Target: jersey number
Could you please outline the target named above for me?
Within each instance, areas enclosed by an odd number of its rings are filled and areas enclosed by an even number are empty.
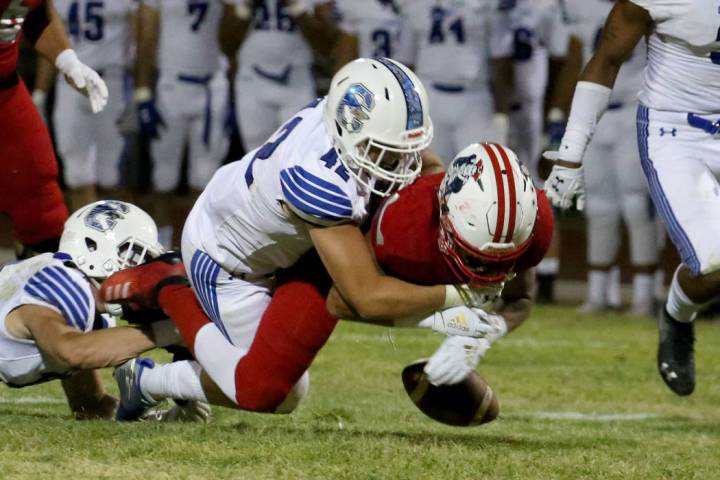
[[[373,57],[392,57],[391,50],[391,35],[389,31],[382,29],[377,29],[372,32],[372,39],[374,46]]]
[[[430,34],[429,43],[433,44],[445,42],[446,34],[443,25],[447,14],[446,10],[440,7],[434,7],[431,12],[432,24]],[[455,35],[457,43],[461,44],[465,43],[465,32],[462,18],[458,18],[448,25],[448,31]]]
[[[194,0],[190,0],[187,5],[187,14],[194,17],[191,24],[191,30],[194,32],[198,31],[206,17],[207,12],[210,3],[201,1]]]
[[[276,30],[287,32],[291,32],[295,30],[295,23],[292,17],[286,13],[284,0],[275,0],[276,2],[275,8],[276,16],[275,20],[276,24]],[[258,30],[272,30],[272,20],[270,16],[270,9],[265,0],[257,3],[255,10],[253,27]]]
[[[68,32],[77,42],[83,37],[89,41],[98,41],[102,39],[104,35],[104,19],[103,15],[104,1],[89,1],[84,4],[84,12],[80,12],[80,2],[75,1],[70,4],[68,15]],[[81,13],[84,13],[84,18],[81,18]]]

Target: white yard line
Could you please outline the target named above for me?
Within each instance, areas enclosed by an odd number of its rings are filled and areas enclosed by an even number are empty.
[[[39,396],[28,396],[10,397],[0,396],[0,404],[62,404],[67,402],[64,399],[55,397]]]
[[[510,417],[543,419],[552,420],[586,421],[599,422],[636,421],[643,421],[660,417],[657,414],[645,412],[631,413],[611,413],[607,414],[595,413],[567,412],[560,412],[538,411],[514,415],[510,415]]]

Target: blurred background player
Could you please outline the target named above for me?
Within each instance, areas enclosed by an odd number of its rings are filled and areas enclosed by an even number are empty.
[[[427,87],[430,102],[433,106],[434,136],[433,149],[447,165],[458,151],[478,139],[506,144],[508,133],[508,116],[512,92],[512,64],[513,42],[512,33],[507,27],[506,12],[500,12],[493,2],[466,0],[405,0],[398,2],[403,20],[403,28],[400,57],[409,63]]]
[[[657,223],[637,151],[637,137],[634,131],[637,107],[637,95],[642,86],[642,77],[648,51],[644,42],[639,42],[629,59],[625,61],[615,82],[607,111],[598,126],[586,152],[585,183],[586,194],[585,209],[587,240],[587,257],[589,266],[587,298],[580,310],[588,313],[604,311],[613,305],[609,303],[611,284],[619,291],[619,275],[612,281],[611,268],[616,264],[622,237],[622,223],[626,226],[629,238],[630,258],[634,276],[631,313],[641,316],[652,316],[654,312],[655,293],[654,276],[658,261]],[[574,36],[583,45],[583,64],[590,59],[600,40],[605,21],[614,3],[606,0],[565,0],[566,18]]]
[[[231,51],[239,50],[237,58],[238,70],[235,80],[236,113],[239,119],[241,137],[246,151],[252,150],[262,145],[279,126],[305,105],[316,97],[315,84],[312,68],[314,52],[328,54],[335,42],[336,29],[328,24],[332,2],[323,0],[234,0],[237,25],[226,37],[231,38]]]
[[[0,212],[10,215],[16,239],[22,244],[18,255],[22,258],[38,252],[55,251],[68,213],[57,181],[58,169],[48,131],[25,86],[16,72],[20,32],[33,44],[37,52],[56,65],[68,82],[89,98],[92,112],[101,112],[107,101],[107,88],[95,71],[79,61],[64,32],[62,24],[50,0],[9,0],[0,7],[0,116],[3,120],[0,136],[0,157],[2,161],[0,180]]]
[[[63,170],[69,207],[73,210],[92,202],[99,196],[110,198],[120,198],[121,164],[125,141],[115,124],[126,106],[127,98],[125,80],[133,34],[132,23],[137,6],[136,0],[117,0],[110,2],[91,0],[56,0],[55,4],[74,49],[104,79],[109,91],[108,103],[103,112],[93,115],[87,103],[75,93],[67,83],[59,79],[56,85],[53,121],[57,150],[63,161]],[[54,75],[52,64],[39,57],[33,93],[33,99],[41,112]]]
[[[229,141],[224,127],[228,111],[228,94],[227,63],[222,60],[218,36],[224,8],[223,0],[143,0],[138,11],[138,43],[135,100],[138,111],[141,132],[153,139],[150,150],[153,166],[153,184],[155,193],[154,216],[158,222],[161,242],[169,247],[180,239],[173,238],[173,212],[180,206],[174,193],[179,184],[183,155],[187,150],[188,170],[187,177],[191,199],[195,198],[207,183],[221,163],[227,151]],[[157,67],[158,78],[155,96],[152,91]]]
[[[376,57],[394,58],[400,61],[406,60],[398,57],[402,22],[398,7],[394,0],[374,0],[363,2],[351,0],[335,0],[334,5],[339,18],[339,27],[341,31],[335,50],[335,71],[356,58],[363,57],[367,58]]]

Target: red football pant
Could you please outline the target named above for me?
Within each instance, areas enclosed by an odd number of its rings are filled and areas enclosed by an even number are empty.
[[[21,80],[16,86],[0,90],[0,117],[3,123],[0,131],[0,211],[10,215],[17,239],[25,245],[34,245],[61,235],[68,212],[57,180],[58,168],[48,131],[34,104],[24,84]]]

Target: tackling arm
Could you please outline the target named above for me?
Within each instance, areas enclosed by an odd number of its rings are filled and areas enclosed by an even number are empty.
[[[45,14],[48,22],[43,30],[38,33],[37,39],[34,43],[35,50],[51,62],[54,63],[58,55],[63,51],[71,48],[61,20],[52,2],[47,1]]]
[[[96,370],[83,370],[61,380],[62,386],[67,398],[70,409],[76,419],[80,420],[99,419],[112,419],[117,405],[117,400],[113,397],[105,392],[100,376]]]

